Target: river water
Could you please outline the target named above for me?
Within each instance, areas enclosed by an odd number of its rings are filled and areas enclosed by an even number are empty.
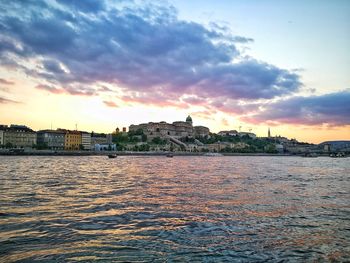
[[[0,157],[0,262],[176,262],[330,262],[350,261],[350,159],[283,157],[173,157],[119,157],[115,159],[104,157]]]

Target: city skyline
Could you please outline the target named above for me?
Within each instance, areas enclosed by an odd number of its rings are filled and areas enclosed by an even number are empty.
[[[80,130],[103,132],[109,133],[115,129],[145,122],[176,121],[191,115],[195,124],[209,127],[212,132],[234,129],[251,130],[259,136],[266,136],[269,126],[272,134],[314,143],[330,140],[350,139],[350,85],[349,69],[350,55],[346,48],[350,45],[350,3],[346,1],[286,1],[282,3],[274,1],[217,1],[185,1],[181,0],[163,1],[47,1],[9,2],[0,4],[0,124],[24,124],[36,130],[51,128],[63,128],[74,129],[77,123]]]

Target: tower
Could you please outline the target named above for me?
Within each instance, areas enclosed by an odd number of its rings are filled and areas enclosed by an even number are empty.
[[[272,137],[271,136],[270,128],[268,128],[268,138]]]
[[[192,119],[190,115],[188,115],[187,119],[186,117],[186,122],[191,124],[192,126],[193,122],[192,124]]]

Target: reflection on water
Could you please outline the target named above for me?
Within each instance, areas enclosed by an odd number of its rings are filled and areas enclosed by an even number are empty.
[[[203,262],[262,261],[345,261],[350,259],[350,223],[350,159],[283,157],[176,157],[172,158],[158,157],[120,157],[113,159],[102,157],[0,157],[0,262],[25,261],[48,261],[67,262],[100,260],[105,261],[180,262],[199,261]]]

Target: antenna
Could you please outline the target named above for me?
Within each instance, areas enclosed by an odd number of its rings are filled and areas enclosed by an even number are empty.
[[[76,122],[75,126],[77,127],[75,127],[77,132],[78,129],[77,126],[78,128],[78,124]]]

